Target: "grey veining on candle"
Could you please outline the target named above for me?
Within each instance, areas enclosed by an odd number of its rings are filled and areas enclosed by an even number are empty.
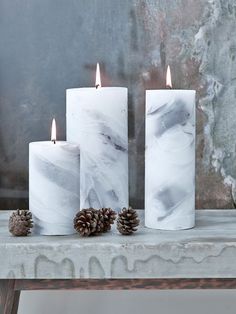
[[[118,126],[114,118],[114,120],[107,119],[104,114],[100,114],[95,115],[90,111],[86,111],[83,117],[85,127],[91,123],[93,124],[93,130],[81,134],[85,134],[80,138],[81,152],[81,208],[92,207],[99,208],[105,206],[111,207],[117,209],[128,205],[128,190],[127,186],[128,180],[128,151],[126,135],[123,129]],[[87,150],[87,145],[90,141],[94,144],[91,150]]]
[[[129,202],[128,189],[128,145],[127,122],[127,90],[124,88],[105,89],[98,91],[91,89],[84,90],[76,89],[67,90],[67,140],[71,142],[78,142],[81,150],[80,169],[80,208],[92,207],[96,208],[105,207],[111,207],[116,210],[128,206]]]
[[[159,108],[159,106],[156,110],[150,109],[147,113],[147,115],[154,115],[154,114],[158,115],[158,120],[156,126],[156,136],[158,137],[173,127],[174,127],[179,124],[184,125],[188,120],[190,115],[189,111],[186,107],[186,105],[181,99],[177,99],[175,100],[165,104]]]
[[[80,178],[79,173],[80,169],[79,164],[79,147],[63,142],[58,142],[55,145],[49,142],[37,142],[30,144],[29,173],[29,201],[30,209],[33,213],[34,225],[34,232],[39,234],[54,235],[59,235],[72,234],[75,232],[73,226],[73,219],[80,206],[79,193]]]
[[[146,224],[148,227],[160,229],[184,229],[194,227],[195,193],[195,91],[147,91],[146,110],[146,149],[145,198]]]

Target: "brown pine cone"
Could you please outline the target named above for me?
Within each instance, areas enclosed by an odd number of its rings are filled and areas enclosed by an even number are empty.
[[[101,210],[96,210],[98,217],[96,229],[94,233],[92,234],[94,235],[96,235],[100,234],[104,232],[104,219],[103,214],[99,211]]]
[[[124,235],[129,235],[136,231],[140,221],[138,217],[138,215],[136,211],[130,207],[128,209],[124,207],[118,215],[117,224],[117,228],[120,233]]]
[[[99,218],[98,211],[92,208],[87,208],[89,209],[83,209],[79,211],[76,215],[74,219],[74,229],[82,236],[89,236],[96,233],[97,231],[97,225]]]
[[[110,208],[102,208],[99,210],[103,216],[103,223],[104,227],[103,228],[103,232],[106,232],[110,230],[111,229],[111,225],[114,224],[115,218],[116,220],[117,213],[113,210]]]
[[[9,220],[9,231],[12,235],[17,236],[26,236],[31,233],[31,229],[33,226],[32,215],[30,211],[28,210],[23,210],[17,209],[17,211],[13,212],[10,217]]]

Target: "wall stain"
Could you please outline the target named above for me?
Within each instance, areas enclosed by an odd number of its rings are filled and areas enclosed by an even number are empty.
[[[91,256],[88,263],[89,274],[89,278],[105,278],[105,272],[98,258],[94,256]]]
[[[46,275],[44,274],[47,273],[47,278],[75,278],[75,271],[73,262],[68,258],[63,259],[61,262],[56,262],[50,259],[43,255],[39,255],[35,260],[34,267],[34,278],[42,278]]]

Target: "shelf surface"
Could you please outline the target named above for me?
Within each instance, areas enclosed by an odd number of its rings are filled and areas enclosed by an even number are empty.
[[[98,236],[83,238],[76,234],[71,236],[43,236],[31,235],[27,237],[12,237],[8,231],[8,219],[11,211],[0,211],[0,278],[33,279],[47,279],[94,278],[98,279],[107,278],[216,278],[236,278],[236,210],[196,210],[196,225],[194,229],[179,231],[163,231],[144,228],[144,211],[138,211],[141,221],[141,225],[137,233],[131,236],[123,236],[119,234],[114,226],[111,232]]]

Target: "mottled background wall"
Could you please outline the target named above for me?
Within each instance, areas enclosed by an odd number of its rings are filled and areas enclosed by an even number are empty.
[[[50,132],[50,121],[54,115],[57,120],[60,139],[65,139],[65,89],[70,87],[93,86],[96,61],[101,62],[103,84],[109,86],[127,86],[129,90],[130,184],[131,205],[143,208],[144,174],[144,89],[164,87],[164,75],[167,64],[171,66],[174,84],[176,88],[196,89],[198,97],[197,126],[197,207],[210,208],[233,208],[236,200],[236,149],[235,145],[236,119],[236,0],[47,0],[0,0],[0,208],[4,209],[27,205],[28,187],[28,145],[29,141],[48,140]]]

